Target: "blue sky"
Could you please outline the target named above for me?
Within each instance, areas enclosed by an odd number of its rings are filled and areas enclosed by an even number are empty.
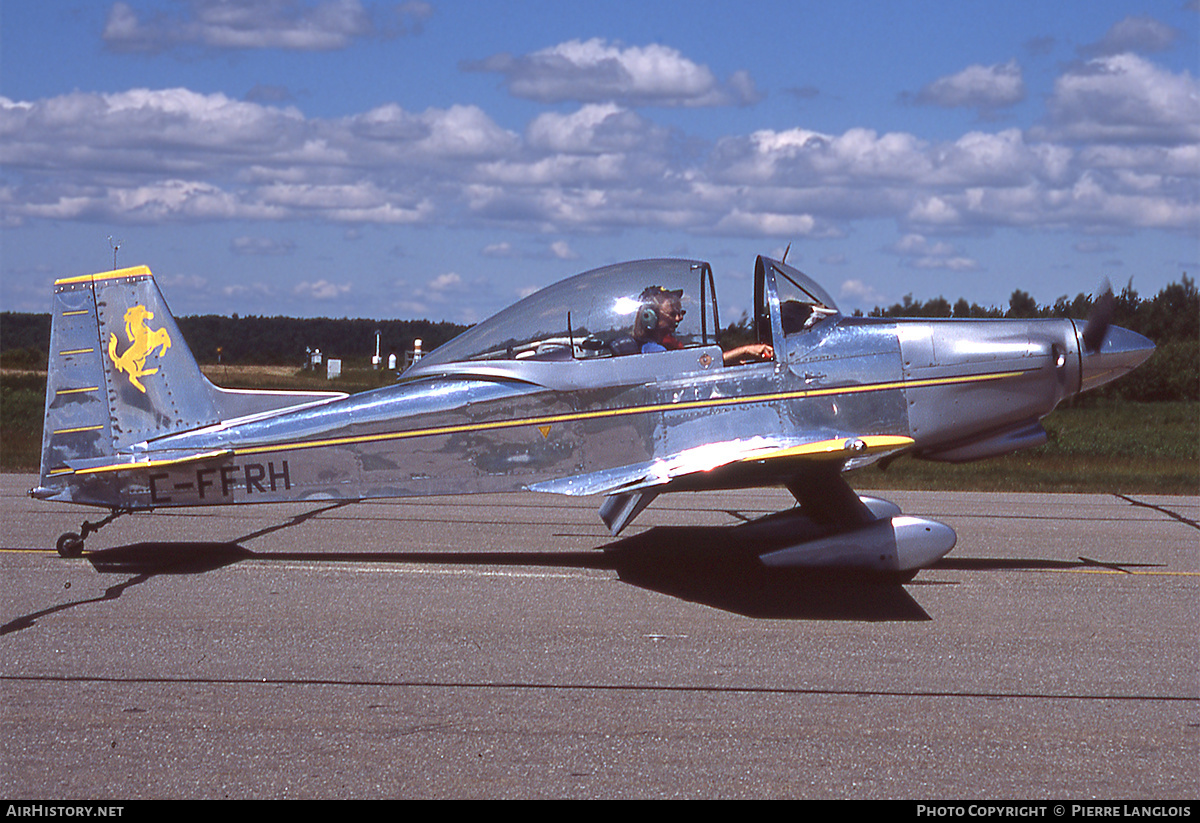
[[[1017,287],[1044,303],[1096,289],[1104,278],[1148,296],[1200,267],[1200,11],[1197,0],[1017,2],[702,2],[247,0],[8,1],[0,10],[0,309],[45,312],[54,278],[111,268],[115,241],[120,265],[149,264],[176,314],[237,313],[477,321],[539,287],[584,269],[640,257],[681,256],[711,261],[725,318],[749,307],[754,254],[782,254],[828,288],[845,311],[938,296],[1003,306]]]

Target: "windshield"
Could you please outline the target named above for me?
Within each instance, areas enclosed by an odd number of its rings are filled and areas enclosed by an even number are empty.
[[[756,264],[756,297],[757,305],[756,324],[760,341],[767,342],[781,331],[785,336],[807,331],[827,318],[841,316],[832,298],[826,291],[800,271],[781,262],[760,257]]]
[[[466,361],[528,359],[550,360],[606,357],[643,352],[649,339],[663,340],[666,348],[680,348],[714,343],[717,324],[709,264],[698,261],[663,259],[623,263],[582,273],[535,293],[476,326],[424,357],[419,367]],[[672,326],[668,334],[651,328]]]

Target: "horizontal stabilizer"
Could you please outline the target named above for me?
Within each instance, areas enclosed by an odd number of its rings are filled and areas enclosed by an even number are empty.
[[[81,475],[156,469],[207,461],[212,461],[232,455],[232,449],[218,449],[204,452],[186,454],[178,456],[158,456],[154,459],[139,459],[132,457],[123,461],[108,461],[104,462],[88,461],[70,464],[70,468],[74,474]]]

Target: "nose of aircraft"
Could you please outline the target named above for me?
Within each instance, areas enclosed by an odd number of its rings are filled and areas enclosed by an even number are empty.
[[[1101,343],[1096,349],[1090,350],[1081,342],[1081,364],[1082,370],[1080,392],[1092,389],[1125,375],[1149,358],[1155,349],[1153,342],[1139,334],[1120,327],[1111,326],[1107,330]]]

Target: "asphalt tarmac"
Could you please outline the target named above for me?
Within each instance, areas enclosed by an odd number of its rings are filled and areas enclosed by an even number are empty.
[[[662,496],[615,542],[595,515],[599,500],[530,495],[172,510],[121,518],[89,538],[83,558],[64,560],[52,550],[58,535],[106,513],[28,499],[32,475],[0,475],[0,566],[1,796],[46,799],[225,798],[659,798],[1194,799],[1200,789],[1200,497],[898,492],[884,495],[909,513],[939,519],[958,530],[958,546],[941,564],[901,586],[767,571],[730,548],[729,527],[792,504],[785,491]]]

